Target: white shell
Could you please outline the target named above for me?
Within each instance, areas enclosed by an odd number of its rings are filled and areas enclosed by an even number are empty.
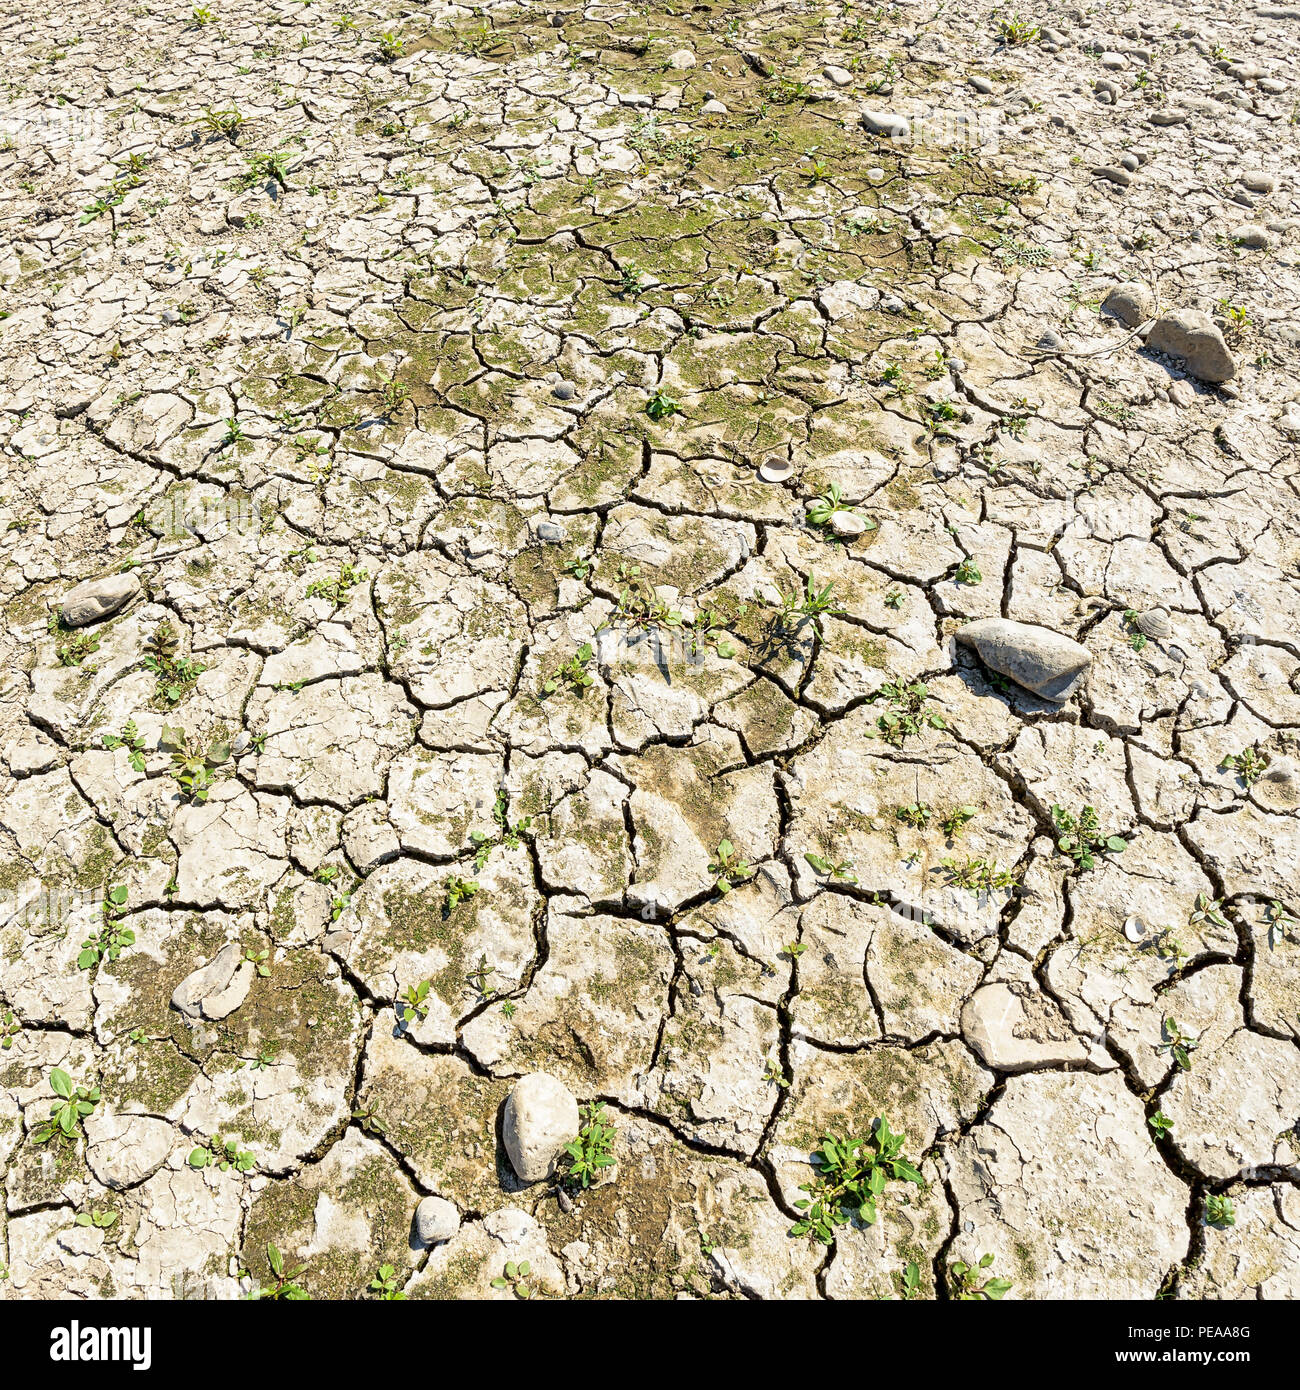
[[[1173,631],[1169,613],[1164,608],[1156,607],[1137,614],[1134,621],[1139,630],[1146,636],[1160,640],[1168,638]]]
[[[788,460],[775,456],[767,459],[760,467],[758,471],[758,477],[763,481],[770,483],[777,483],[784,482],[792,476],[795,470],[793,463]]]
[[[1135,944],[1142,942],[1145,938],[1148,930],[1145,923],[1138,916],[1129,916],[1124,923],[1124,934],[1128,941]]]

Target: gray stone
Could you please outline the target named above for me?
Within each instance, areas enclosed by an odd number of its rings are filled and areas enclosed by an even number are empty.
[[[869,133],[893,140],[904,141],[910,138],[911,131],[909,119],[895,113],[863,111],[861,118],[862,125]]]
[[[1128,188],[1132,182],[1132,174],[1127,170],[1118,166],[1098,166],[1093,169],[1094,176],[1108,181],[1122,188]]]
[[[1103,312],[1112,316],[1130,328],[1136,328],[1154,317],[1155,309],[1154,297],[1148,287],[1138,282],[1127,282],[1116,286],[1110,291],[1102,305]]]
[[[576,394],[575,384],[566,380],[561,380],[552,387],[552,396],[558,400],[567,401],[573,399]]]
[[[416,1209],[414,1219],[414,1236],[420,1244],[427,1246],[447,1241],[453,1238],[460,1229],[461,1219],[459,1211],[453,1203],[440,1196],[429,1196],[422,1199]]]
[[[547,1072],[537,1072],[525,1076],[516,1083],[505,1105],[503,1119],[503,1140],[513,1169],[524,1182],[537,1182],[549,1176],[555,1161],[567,1143],[577,1136],[580,1121],[577,1102],[565,1086]]]
[[[230,942],[209,962],[191,973],[176,988],[171,998],[171,1006],[192,1019],[202,1018],[214,1022],[226,1018],[240,1007],[247,997],[255,975],[254,965],[243,959],[243,953],[238,943]]]
[[[956,632],[957,642],[974,648],[986,666],[1045,699],[1064,704],[1076,690],[1092,660],[1091,653],[1079,643],[1047,628],[1000,618],[988,618],[967,623]]]
[[[546,519],[536,523],[535,532],[537,539],[545,543],[555,544],[564,542],[567,537],[567,533],[563,525],[551,519]]]
[[[1246,249],[1268,249],[1272,244],[1272,238],[1264,227],[1254,224],[1246,224],[1236,228],[1232,234],[1235,244]]]
[[[62,622],[69,627],[84,626],[101,620],[120,610],[141,591],[141,583],[137,573],[129,572],[105,576],[84,581],[76,586],[65,596],[62,606]]]
[[[1182,359],[1191,375],[1208,382],[1224,382],[1235,375],[1236,363],[1226,344],[1221,331],[1203,311],[1188,308],[1172,311],[1158,319],[1147,340],[1148,348]]]

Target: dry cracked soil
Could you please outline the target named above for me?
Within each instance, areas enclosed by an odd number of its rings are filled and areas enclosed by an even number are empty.
[[[71,1],[4,8],[0,278],[0,1299],[308,1295],[314,1298],[1288,1298],[1300,1295],[1300,469],[1300,9],[1293,4],[859,5],[836,0],[630,5]]]

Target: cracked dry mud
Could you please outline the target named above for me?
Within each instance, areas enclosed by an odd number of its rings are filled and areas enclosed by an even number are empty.
[[[896,1297],[909,1264],[925,1297],[950,1297],[950,1266],[990,1255],[1012,1298],[1283,1298],[1300,1294],[1300,833],[1300,634],[1297,7],[1156,3],[1025,10],[1026,35],[988,3],[853,8],[836,0],[680,7],[283,3],[12,6],[0,25],[5,105],[0,527],[4,552],[0,973],[0,1298],[237,1296],[264,1281],[272,1242],[314,1297],[361,1297],[382,1264],[410,1297],[516,1297],[504,1265],[528,1260],[535,1295]],[[590,1190],[517,1180],[502,1142],[502,1107],[519,1077],[541,1070],[606,1111],[617,1161]],[[889,1181],[875,1221],[839,1225],[829,1246],[791,1233],[822,1135],[863,1136],[885,1118],[925,1182]],[[1040,625],[1087,648],[1086,680],[1063,704],[1039,698],[987,667],[955,631],[986,617]],[[99,1094],[70,1136],[42,1141],[55,1070]],[[1092,806],[1107,845],[1076,865],[1055,820]],[[899,726],[886,687],[921,685],[921,720]],[[432,1194],[441,1235],[428,1245],[412,1230],[416,1205]],[[88,936],[128,930],[121,951],[78,962]],[[229,1138],[252,1162],[195,1166]],[[832,612],[781,613],[828,584]]]

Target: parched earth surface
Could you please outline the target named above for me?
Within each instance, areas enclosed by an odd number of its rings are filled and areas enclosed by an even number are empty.
[[[266,1284],[272,1244],[312,1297],[363,1297],[381,1266],[409,1297],[517,1297],[520,1261],[535,1296],[952,1297],[955,1264],[980,1261],[1018,1297],[1277,1298],[1300,1294],[1300,774],[1292,745],[1300,724],[1299,9],[1286,5],[860,6],[822,0],[670,7],[317,3],[99,4],[5,7],[1,330],[0,1297],[235,1297]],[[595,1185],[517,1179],[502,1141],[502,1106],[519,1076],[544,1070],[616,1130]],[[924,1182],[890,1172],[875,1220],[793,1235],[822,1136],[865,1139],[885,1120]],[[982,617],[1041,625],[1084,645],[1092,665],[1068,701],[1038,699],[953,636]],[[435,1193],[455,1207],[434,1243],[412,1230],[417,1203]]]

